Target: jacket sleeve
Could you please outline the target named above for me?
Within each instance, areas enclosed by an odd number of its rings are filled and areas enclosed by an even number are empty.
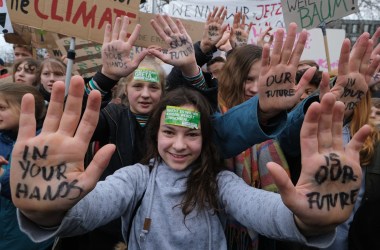
[[[49,229],[41,227],[24,216],[19,210],[17,210],[20,229],[30,237],[34,242],[41,242],[45,240],[56,236],[60,236],[64,237],[78,235],[88,232],[117,218],[131,213],[136,205],[143,195],[147,185],[149,177],[149,169],[145,166],[136,163],[136,165],[124,167],[102,181],[98,182],[95,188],[67,212],[61,223],[58,227]]]
[[[223,207],[225,212],[247,228],[267,237],[282,240],[299,242],[309,246],[324,248],[331,244],[335,237],[335,231],[310,237],[305,237],[298,229],[293,218],[293,214],[283,203],[279,194],[254,188],[246,184],[240,177],[229,171],[222,171],[218,176],[219,196],[219,200]]]
[[[216,113],[213,116],[213,126],[214,130],[213,139],[219,150],[220,156],[223,158],[230,158],[235,156],[250,147],[261,142],[278,137],[286,124],[287,116],[286,112],[282,112],[277,116],[271,119],[265,127],[260,125],[257,114],[258,110],[258,96],[255,96],[241,104],[234,107],[224,114]]]
[[[319,97],[316,95],[309,97],[305,99],[295,107],[292,111],[288,113],[288,118],[285,125],[282,133],[278,136],[278,140],[283,151],[287,156],[296,157],[300,157],[301,153],[300,142],[300,133],[304,118],[304,117],[309,106],[315,101],[319,101]]]

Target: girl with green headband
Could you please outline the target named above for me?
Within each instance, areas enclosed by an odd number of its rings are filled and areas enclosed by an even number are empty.
[[[295,187],[279,165],[268,163],[268,167],[280,191],[280,195],[251,187],[233,173],[222,169],[212,139],[211,109],[208,103],[198,92],[180,88],[169,93],[161,100],[151,117],[147,133],[147,154],[141,163],[122,168],[102,182],[98,180],[115,150],[115,145],[109,144],[100,149],[89,166],[85,169],[83,159],[99,116],[100,94],[97,90],[90,93],[83,117],[81,107],[83,92],[83,80],[79,77],[72,77],[68,98],[64,106],[64,83],[56,83],[53,89],[52,98],[41,134],[36,137],[33,99],[31,95],[24,96],[21,110],[19,134],[12,155],[11,178],[12,200],[19,209],[18,214],[20,228],[35,241],[42,241],[55,236],[65,237],[86,232],[119,217],[123,220],[123,234],[129,249],[227,249],[223,225],[226,217],[231,216],[247,227],[271,238],[295,241],[311,246],[324,248],[334,240],[336,225],[346,220],[352,211],[357,193],[361,183],[361,168],[359,164],[359,151],[370,131],[369,125],[362,127],[353,137],[349,144],[344,148],[342,138],[344,104],[336,101],[332,93],[326,93],[320,103],[313,103],[307,111],[301,132],[302,158],[303,167],[299,181]],[[129,234],[127,226],[140,199],[142,204],[137,208]]]

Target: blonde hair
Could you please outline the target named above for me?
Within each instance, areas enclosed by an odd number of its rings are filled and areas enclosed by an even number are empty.
[[[159,81],[162,91],[163,95],[164,94],[166,78],[165,72],[163,68],[159,62],[154,57],[147,55],[144,60],[141,61],[137,69],[140,68],[144,68],[153,69],[153,70],[158,72],[159,77]],[[126,77],[122,78],[122,83],[124,86],[126,88],[128,84],[132,82],[134,77],[134,72],[136,71],[134,71]]]
[[[369,122],[369,119],[372,105],[371,96],[370,92],[368,91],[365,97],[358,104],[354,110],[351,122],[350,123],[350,132],[351,136],[355,134],[363,125],[368,124],[372,127],[371,133],[365,141],[362,148],[360,152],[360,162],[362,166],[370,163],[372,159],[375,152],[375,144],[379,141],[380,137],[379,133],[373,124]]]

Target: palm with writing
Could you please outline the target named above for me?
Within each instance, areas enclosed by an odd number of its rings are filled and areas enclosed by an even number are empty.
[[[246,26],[245,19],[245,15],[242,15],[241,12],[237,12],[236,14],[235,12],[230,39],[230,43],[232,47],[233,48],[240,47],[247,44],[248,42],[249,33],[253,24],[251,22],[247,25]]]
[[[83,117],[81,119],[81,107],[84,90],[84,82],[80,76],[74,76],[71,81],[67,100],[64,106],[64,96],[65,88],[63,82],[56,82],[53,88],[51,99],[41,133],[35,137],[36,125],[34,111],[34,100],[32,95],[28,94],[23,97],[22,101],[20,119],[20,127],[17,140],[12,153],[10,184],[13,202],[26,216],[44,226],[53,226],[59,224],[63,217],[64,213],[94,188],[115,149],[114,145],[107,145],[98,152],[88,167],[84,170],[84,158],[89,143],[98,121],[101,97],[99,91],[91,91]]]
[[[296,222],[300,228],[309,234],[313,234],[313,230],[307,230],[312,227],[316,227],[330,231],[335,226],[345,221],[351,213],[360,188],[362,172],[360,165],[359,152],[365,140],[370,133],[371,129],[368,125],[363,126],[353,137],[349,143],[344,148],[342,133],[344,110],[344,103],[335,101],[335,96],[331,93],[327,93],[319,103],[315,102],[311,104],[305,116],[301,131],[301,151],[302,169],[300,177],[295,187],[282,168],[274,163],[269,163],[268,167],[273,176],[285,205],[289,207],[295,215]]]
[[[160,59],[164,62],[168,64],[172,65],[181,69],[182,73],[188,76],[192,76],[199,73],[198,68],[196,62],[193,44],[191,37],[188,35],[186,30],[180,20],[177,19],[175,23],[168,15],[156,15],[155,19],[151,19],[151,24],[154,29],[159,36],[165,41],[168,46],[168,49],[149,49],[149,52]]]
[[[219,43],[223,36],[227,28],[227,24],[223,24],[226,16],[227,14],[227,10],[226,10],[223,5],[220,9],[218,7],[214,8],[213,12],[210,12],[207,17],[202,38],[200,45],[200,47],[203,53],[206,53],[210,51],[215,47],[217,46],[217,43]]]
[[[284,30],[280,29],[276,32],[272,55],[269,58],[270,50],[268,43],[265,45],[263,49],[260,74],[258,82],[259,101],[261,114],[260,115],[261,119],[265,120],[274,116],[280,112],[291,108],[299,101],[302,94],[305,83],[311,80],[316,69],[314,68],[309,69],[302,77],[298,85],[296,85],[295,77],[298,63],[304,48],[307,37],[307,32],[303,31],[299,34],[299,38],[293,50],[293,47],[295,42],[297,25],[295,23],[291,23],[288,29],[288,33],[285,42],[283,40]]]
[[[102,68],[101,72],[108,77],[114,80],[118,80],[123,77],[127,76],[137,68],[140,63],[144,58],[148,52],[145,50],[143,50],[133,58],[133,60],[130,59],[130,52],[136,41],[138,37],[139,33],[141,29],[141,25],[137,24],[130,37],[127,40],[127,30],[129,21],[128,17],[124,16],[123,18],[117,17],[115,21],[114,25],[112,29],[110,24],[107,24],[104,35],[104,39],[102,47]]]
[[[342,45],[338,67],[338,73],[335,84],[330,91],[328,84],[322,84],[320,87],[321,91],[320,98],[327,92],[329,91],[335,95],[338,100],[342,101],[345,105],[345,118],[349,117],[353,112],[356,106],[365,95],[368,89],[368,85],[379,63],[379,58],[377,57],[371,63],[370,60],[373,48],[373,41],[369,37],[369,33],[363,33],[357,41],[350,52],[350,41],[346,38]]]

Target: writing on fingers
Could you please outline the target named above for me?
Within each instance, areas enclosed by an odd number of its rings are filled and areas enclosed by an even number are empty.
[[[348,98],[351,100],[347,102],[346,101],[346,105],[345,110],[354,110],[361,99],[365,96],[365,92],[359,89],[355,89],[356,85],[356,79],[354,78],[348,78],[347,81],[347,83],[340,98],[344,99],[343,100]]]

